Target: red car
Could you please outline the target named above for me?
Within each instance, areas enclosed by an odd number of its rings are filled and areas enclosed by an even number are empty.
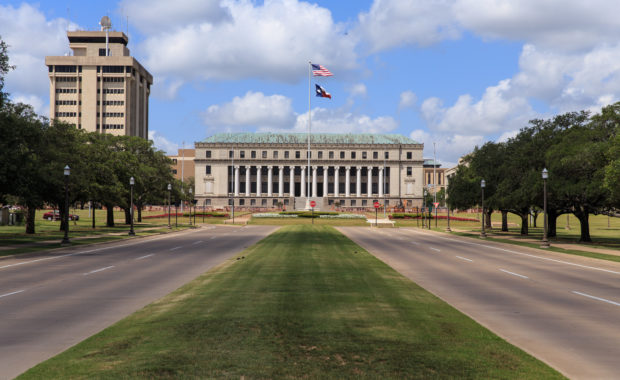
[[[42,218],[50,221],[55,220],[53,221],[59,220],[61,219],[60,214],[58,210],[56,210],[45,213]],[[68,216],[69,220],[79,220],[79,216],[74,214],[69,214]]]

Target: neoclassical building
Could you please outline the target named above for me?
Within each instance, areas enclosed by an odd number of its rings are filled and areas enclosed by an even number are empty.
[[[317,203],[316,209],[328,210],[337,205],[344,208],[369,208],[377,201],[390,207],[401,205],[408,207],[421,205],[423,182],[423,145],[402,135],[346,134],[311,134],[310,145],[310,169],[308,170],[308,151],[307,134],[299,133],[219,133],[195,144],[195,195],[200,205],[216,208],[225,207],[233,201],[236,207],[253,208],[272,208],[282,204],[288,209],[304,209],[309,198]]]

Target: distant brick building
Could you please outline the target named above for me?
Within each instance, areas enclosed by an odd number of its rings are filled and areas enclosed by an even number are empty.
[[[195,165],[194,161],[195,157],[195,149],[178,149],[178,155],[167,156],[174,161],[171,168],[174,178],[181,180],[182,178],[185,183],[190,177],[194,177],[195,173]]]

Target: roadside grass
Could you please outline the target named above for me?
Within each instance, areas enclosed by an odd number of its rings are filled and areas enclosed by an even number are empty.
[[[559,373],[495,335],[399,274],[329,226],[294,225],[282,228],[260,242],[162,299],[55,357],[27,371],[19,379],[162,378],[335,378],[342,379],[375,378],[397,379],[406,378],[490,378],[503,379],[526,378],[563,378]]]

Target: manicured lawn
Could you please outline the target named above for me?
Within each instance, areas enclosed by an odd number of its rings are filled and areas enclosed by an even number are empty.
[[[408,280],[328,226],[297,225],[284,227],[254,246],[164,298],[54,358],[35,367],[19,378],[68,378],[79,379],[102,378],[336,378],[340,379],[375,378],[397,379],[408,378],[563,378],[557,372],[501,339]]]

